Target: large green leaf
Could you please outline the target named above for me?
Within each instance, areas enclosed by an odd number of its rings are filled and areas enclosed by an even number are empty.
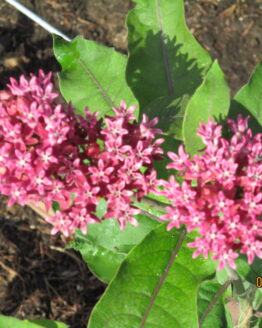
[[[125,80],[125,73],[127,58],[113,49],[102,45],[94,41],[85,40],[80,36],[76,37],[73,41],[68,42],[58,36],[54,36],[54,51],[56,58],[62,67],[62,71],[59,75],[61,92],[67,102],[72,101],[73,105],[81,115],[84,113],[84,109],[88,106],[92,112],[98,110],[103,114],[110,114],[112,111],[112,107],[118,107],[122,99],[126,101],[128,105],[137,104],[136,100]]]
[[[249,122],[249,126],[252,130],[254,134],[257,133],[261,133],[262,117],[262,61],[256,68],[251,76],[249,82],[238,91],[231,103],[229,114],[230,118],[236,119],[237,115],[241,114],[245,117],[249,115],[251,116]]]
[[[20,320],[16,318],[2,315],[0,315],[0,328],[69,328],[69,326],[63,323],[57,321],[53,321],[44,319],[26,320]]]
[[[217,265],[216,261],[204,260],[201,256],[194,260],[192,258],[193,249],[188,248],[186,244],[191,241],[196,234],[192,233],[184,239],[184,232],[177,230],[166,231],[166,224],[162,224],[149,233],[142,242],[142,243],[133,248],[121,265],[116,276],[111,282],[105,293],[95,307],[91,315],[88,326],[90,328],[98,328],[102,327],[113,328],[128,328],[145,327],[149,328],[166,327],[188,327],[193,328],[198,327],[197,298],[197,291],[202,280],[214,274]]]
[[[171,110],[166,108],[167,104],[159,108],[159,112],[167,112],[167,117],[164,119],[165,114],[160,113],[165,121],[165,131],[172,129],[171,127],[177,120],[181,121],[180,116],[183,115],[182,100],[191,95],[201,82],[203,77],[211,64],[211,59],[208,53],[201,47],[187,28],[184,15],[183,0],[135,0],[136,7],[130,11],[127,18],[128,34],[128,44],[129,56],[127,68],[127,81],[137,98],[144,113],[147,113],[150,109],[150,104],[157,99],[162,98],[162,101],[170,103],[176,100]],[[178,131],[176,137],[181,137]]]
[[[230,90],[225,80],[224,75],[217,61],[215,61],[206,76],[202,84],[198,88],[188,103],[186,108],[182,131],[187,153],[195,153],[200,149],[204,147],[204,145],[200,137],[196,135],[197,129],[199,126],[199,122],[207,123],[209,118],[213,118],[220,121],[224,119],[228,113],[230,102]]]
[[[247,84],[241,88],[235,96],[234,99],[236,101],[247,109],[262,126],[262,61],[256,68]]]
[[[115,274],[117,270],[131,248],[142,240],[146,234],[150,232],[159,223],[143,215],[139,215],[136,217],[140,224],[137,228],[128,223],[125,230],[121,230],[116,219],[110,219],[102,221],[102,223],[92,224],[88,226],[88,234],[84,235],[78,230],[73,241],[70,246],[79,251],[93,273],[102,281],[108,283]]]

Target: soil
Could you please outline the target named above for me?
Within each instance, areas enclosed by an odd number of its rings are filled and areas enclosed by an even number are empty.
[[[59,235],[50,237],[50,226],[39,216],[29,208],[16,205],[11,208],[6,207],[7,197],[0,197],[0,313],[21,318],[46,318],[65,322],[72,328],[84,328],[93,307],[106,287],[91,274],[79,254],[70,249],[65,249],[66,241]],[[262,58],[262,0],[189,0],[185,1],[186,17],[189,28],[204,48],[210,52],[213,58],[217,58],[225,73],[233,94],[248,80],[249,75]],[[119,52],[126,53],[126,40],[125,15],[135,5],[125,0],[23,0],[22,2],[43,18],[72,38],[80,33],[87,39],[91,39],[116,48]],[[2,0],[0,6],[0,89],[3,89],[11,76],[17,77],[22,74],[36,73],[40,67],[48,71],[58,72],[60,68],[53,55],[51,35]]]

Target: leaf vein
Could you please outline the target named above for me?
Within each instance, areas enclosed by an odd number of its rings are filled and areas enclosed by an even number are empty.
[[[76,53],[71,50],[69,46],[68,48],[68,51],[72,54],[76,61],[78,61],[83,68],[86,73],[93,82],[104,98],[110,105],[112,107],[116,107],[110,97],[99,82],[91,71]]]
[[[145,325],[146,321],[153,306],[162,286],[165,281],[168,274],[171,268],[171,267],[175,260],[177,255],[180,248],[181,247],[186,235],[186,230],[184,229],[181,234],[174,250],[170,258],[162,275],[157,286],[156,287],[153,293],[149,304],[142,319],[140,326],[140,328],[143,328]]]
[[[170,63],[166,47],[164,37],[165,39],[164,33],[162,17],[159,0],[156,0],[156,6],[157,16],[159,24],[160,34],[160,43],[161,49],[163,56],[165,73],[167,81],[168,93],[171,97],[174,93],[174,84],[173,79],[171,74]]]

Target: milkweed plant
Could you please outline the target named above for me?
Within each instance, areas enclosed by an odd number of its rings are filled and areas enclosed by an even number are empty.
[[[53,91],[52,74],[40,70],[38,75],[22,76],[17,80],[12,77],[5,90],[0,91],[0,192],[8,197],[8,205],[18,204],[25,205],[42,202],[47,210],[54,212],[45,220],[52,225],[51,234],[61,233],[70,239],[70,246],[80,252],[92,272],[109,286],[91,313],[88,323],[88,328],[130,328],[143,327],[190,328],[261,327],[262,323],[262,141],[261,125],[262,121],[262,63],[258,64],[249,81],[230,100],[230,90],[218,63],[198,44],[185,25],[183,0],[167,0],[161,1],[135,0],[136,5],[127,15],[128,41],[128,56],[122,55],[113,49],[78,36],[69,43],[54,35],[54,53],[61,66],[59,76],[60,90],[67,104],[57,102],[58,94]],[[0,316],[0,328],[12,321],[13,327],[51,327],[49,320],[31,320],[23,321],[13,318]],[[235,319],[229,305],[236,300],[238,315]],[[69,327],[64,323],[52,322],[59,327]]]

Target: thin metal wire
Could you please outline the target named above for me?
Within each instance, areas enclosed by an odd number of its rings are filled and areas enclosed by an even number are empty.
[[[17,1],[15,0],[4,0],[8,3],[13,6],[18,10],[42,27],[49,32],[54,34],[58,35],[67,41],[71,42],[69,41],[73,40],[59,30],[51,25],[46,21],[40,17],[32,11]]]

